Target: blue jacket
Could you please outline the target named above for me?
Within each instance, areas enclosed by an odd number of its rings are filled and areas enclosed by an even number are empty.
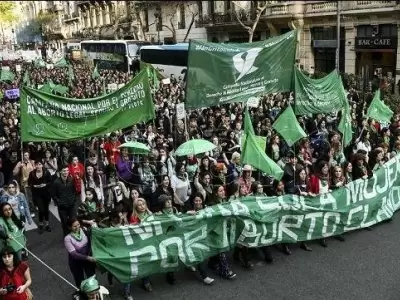
[[[3,194],[1,198],[0,199],[0,204],[6,202],[8,203],[9,201],[12,197],[16,197],[17,198],[19,202],[18,206],[22,217],[23,216],[24,216],[26,221],[29,223],[27,224],[32,224],[33,221],[31,215],[28,203],[26,198],[24,194],[20,192],[19,192],[14,196],[12,196],[7,193]]]

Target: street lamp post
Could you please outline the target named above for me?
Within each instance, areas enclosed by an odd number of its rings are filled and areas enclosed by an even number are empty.
[[[339,1],[337,1],[337,31],[336,36],[337,34],[336,40],[337,38],[336,51],[335,64],[336,70],[340,71],[339,70],[340,62],[340,31],[341,21],[340,6],[341,2]]]

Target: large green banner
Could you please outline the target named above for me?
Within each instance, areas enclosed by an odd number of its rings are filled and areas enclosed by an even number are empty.
[[[250,247],[257,247],[280,243],[290,243],[323,238],[374,225],[391,217],[400,206],[400,155],[387,163],[368,180],[359,179],[333,192],[315,197],[307,197],[288,195],[277,197],[250,197],[206,208],[194,216],[182,215],[150,216],[147,221],[139,225],[119,228],[93,229],[92,236],[92,249],[97,262],[123,282],[129,282],[137,278],[158,273],[176,271],[179,267],[195,265],[209,257],[231,249],[236,243]]]
[[[344,103],[347,101],[345,92],[340,75],[336,70],[333,71],[325,77],[318,79],[313,79],[309,77],[296,68],[294,68],[295,98],[295,111],[296,115],[301,115],[323,113],[329,113],[340,110],[344,107]]]
[[[218,43],[210,43],[191,40],[189,45],[188,68],[186,95],[186,108],[192,108],[208,107],[231,102],[238,102],[247,101],[250,97],[270,93],[290,90],[292,85],[293,66],[295,62],[297,31],[292,31],[285,34],[259,42],[237,44],[233,43],[222,44]]]
[[[22,141],[65,141],[84,138],[108,133],[128,127],[137,123],[150,120],[154,118],[154,107],[150,91],[148,78],[146,70],[143,70],[125,86],[111,94],[91,99],[71,99],[53,95],[29,88],[23,87],[21,91],[21,103]]]

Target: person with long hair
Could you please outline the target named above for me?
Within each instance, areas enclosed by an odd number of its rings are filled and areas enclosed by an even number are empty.
[[[348,161],[344,163],[343,167],[343,171],[346,182],[346,184],[347,184],[352,181],[353,181],[353,177],[352,172],[353,166],[351,162]]]
[[[22,223],[28,222],[28,224],[32,224],[33,220],[32,219],[28,202],[24,194],[20,192],[18,183],[15,179],[8,184],[7,188],[1,198],[0,203],[9,203],[13,209],[14,212],[18,219],[20,219]]]
[[[160,204],[158,200],[161,195],[166,195],[172,198],[174,197],[174,192],[171,186],[171,181],[168,175],[163,175],[162,174],[160,183],[155,191],[151,207],[150,208],[151,211],[156,212],[161,210],[161,208]],[[176,207],[176,203],[173,203],[175,207]]]
[[[104,207],[104,193],[102,179],[100,175],[98,175],[96,169],[92,166],[87,165],[89,166],[86,166],[85,173],[81,181],[81,202],[85,202],[84,201],[86,197],[86,190],[89,188],[93,189],[96,193],[97,197],[97,201],[100,203],[102,208]]]
[[[0,225],[4,232],[4,233],[8,238],[6,244],[11,247],[18,257],[20,259],[22,259],[22,255],[23,251],[26,246],[26,238],[24,234],[24,224],[16,215],[13,210],[11,205],[6,202],[0,204]]]
[[[236,273],[231,270],[226,256],[226,253],[222,252],[212,257],[208,261],[208,267],[212,270],[216,272],[222,277],[226,279],[232,279],[236,277]],[[192,209],[186,212],[191,215],[196,215],[200,211],[205,208],[204,201],[202,195],[198,193],[194,196],[193,201]],[[211,278],[209,278],[208,282],[212,283],[214,280]],[[206,278],[206,273],[202,271],[203,273],[203,278]],[[200,271],[198,267],[197,269],[199,271]],[[201,264],[200,268],[202,268]]]
[[[33,299],[30,287],[32,283],[30,269],[26,263],[21,261],[18,255],[12,247],[6,247],[1,251],[0,270],[0,291],[1,299],[6,300],[29,300]]]
[[[56,174],[58,169],[57,158],[55,157],[50,149],[47,149],[45,152],[44,157],[42,160],[42,162],[44,169],[50,173],[52,181],[56,178],[57,174]]]
[[[133,178],[133,171],[135,166],[132,159],[130,158],[128,148],[124,147],[121,150],[121,154],[117,161],[116,166],[118,177],[122,179],[125,182],[131,183]]]
[[[28,183],[31,188],[32,192],[33,201],[35,205],[38,209],[39,214],[39,234],[43,233],[44,228],[47,232],[51,232],[51,228],[49,224],[49,206],[51,199],[50,188],[53,180],[50,172],[45,169],[41,160],[35,161],[35,169],[29,174]]]
[[[97,197],[96,191],[92,188],[87,188],[85,192],[86,196],[84,201],[79,205],[78,210],[78,218],[83,225],[83,226],[88,228],[93,227],[97,227],[103,216],[101,204]]]
[[[92,276],[95,274],[95,258],[90,255],[90,245],[88,237],[85,233],[81,227],[79,220],[76,218],[69,218],[67,223],[70,233],[64,237],[64,245],[68,253],[69,267],[75,281],[76,286],[79,287],[84,279]]]
[[[327,162],[325,161],[320,161],[317,165],[316,167],[315,174],[310,176],[309,187],[310,192],[316,195],[326,194],[327,193],[331,192],[331,191],[329,187],[330,180],[329,175],[329,166]],[[319,240],[321,246],[326,247],[327,247],[326,239],[324,238]]]
[[[82,183],[82,179],[84,175],[85,171],[83,164],[79,161],[78,157],[76,155],[72,157],[72,160],[68,167],[69,173],[72,178],[74,182],[74,184],[76,195],[80,195],[81,193]]]
[[[150,210],[149,210],[147,206],[147,203],[143,198],[139,198],[135,201],[134,205],[132,217],[130,223],[131,225],[139,224],[152,214]]]
[[[186,170],[185,165],[179,162],[178,162],[175,167],[175,174],[172,176],[171,181],[171,186],[174,192],[174,197],[173,197],[175,204],[181,206],[182,209],[184,205],[187,208],[190,203],[189,199],[191,194],[191,187],[187,172],[186,174]]]

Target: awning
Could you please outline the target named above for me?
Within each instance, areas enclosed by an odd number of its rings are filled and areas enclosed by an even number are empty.
[[[381,53],[395,53],[396,51],[396,49],[355,49],[355,52],[367,52],[372,53],[370,52]]]

